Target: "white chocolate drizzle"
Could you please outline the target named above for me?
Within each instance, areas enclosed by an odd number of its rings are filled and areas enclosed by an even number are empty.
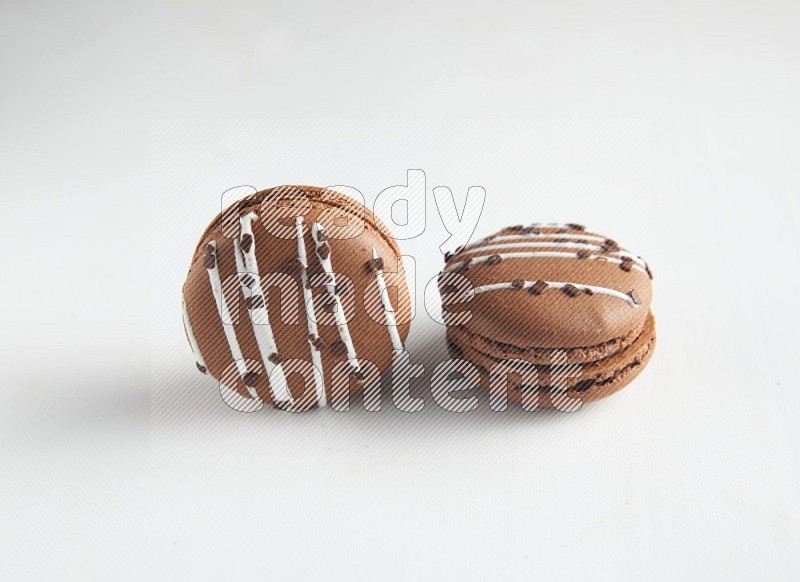
[[[562,289],[568,285],[572,285],[581,291],[594,294],[611,296],[624,301],[634,308],[638,308],[639,306],[630,295],[608,288],[590,285],[576,283],[564,282],[544,281],[550,289]],[[476,295],[487,292],[506,289],[528,289],[538,282],[534,281],[524,281],[521,287],[517,286],[512,282],[493,283],[480,286],[474,288],[472,292]]]
[[[634,254],[606,237],[595,234],[585,234],[582,227],[576,230],[575,225],[559,223],[533,223],[530,228],[549,228],[560,229],[556,232],[528,232],[524,229],[516,232],[512,231],[508,234],[502,235],[491,235],[464,247],[459,253],[463,253],[480,250],[481,246],[489,242],[515,242],[540,239],[542,245],[534,244],[529,246],[560,246],[570,242],[577,243],[584,241],[588,244],[593,243],[599,243],[595,248],[611,254],[628,257],[643,267],[645,271],[649,276],[647,264],[642,257]],[[613,242],[616,248],[612,250],[605,249],[601,243]],[[544,240],[547,239],[567,239],[563,241],[557,240]],[[567,228],[567,232],[562,231]]]
[[[240,286],[245,297],[252,299],[258,297],[262,298],[258,303],[254,302],[248,306],[252,326],[263,364],[267,372],[269,381],[276,399],[282,401],[292,401],[292,397],[282,368],[280,363],[274,363],[269,357],[279,354],[270,323],[267,305],[267,298],[261,286],[255,251],[255,241],[252,230],[252,221],[258,219],[258,215],[252,212],[240,217],[240,226],[241,238],[234,240],[234,249]],[[241,241],[245,236],[250,236],[250,243],[246,250],[242,248]],[[243,279],[248,274],[252,280],[252,288],[245,284]]]
[[[336,292],[336,284],[335,275],[332,268],[330,245],[323,239],[324,229],[319,223],[314,222],[311,227],[311,232],[315,245],[315,252],[323,269],[327,276],[327,280],[325,286],[327,291],[333,299],[335,303],[334,314],[337,329],[341,340],[346,347],[348,361],[354,370],[360,371],[354,346],[349,331],[346,318],[338,295]],[[323,247],[328,246],[328,253],[324,256],[320,252]]]
[[[384,278],[382,269],[376,269],[376,283],[380,298],[383,307],[386,325],[389,333],[393,349],[402,351],[404,348],[398,332],[394,309],[391,303],[386,284]],[[378,255],[374,246],[372,249],[372,259],[378,259]]]
[[[207,370],[207,366],[201,352],[192,328],[189,317],[185,300],[182,296],[182,304],[183,320],[186,333],[193,353],[196,359],[197,365],[202,368],[203,374]]]
[[[492,235],[466,246],[467,249],[481,244],[485,242],[518,239],[543,239],[547,238],[568,239],[575,239],[588,241],[603,242],[608,240],[606,236],[592,235],[580,233],[560,232],[541,232],[537,233],[523,232],[503,235]]]
[[[542,242],[514,242],[468,247],[459,253],[459,256],[486,251],[492,251],[516,248],[551,248],[582,249],[596,251],[598,255],[606,256],[610,255],[630,258],[634,263],[639,265],[644,268],[644,261],[638,256],[625,250],[607,251],[601,246],[588,243],[582,243],[570,241],[546,241]]]
[[[502,260],[530,258],[572,258],[582,260],[596,260],[619,265],[625,262],[621,259],[599,255],[590,255],[582,259],[578,255],[577,253],[552,251],[530,251],[532,252],[502,253],[497,254]],[[470,262],[472,265],[490,261],[495,254],[489,254],[471,258]],[[448,272],[457,271],[464,263],[464,261],[459,261],[447,265],[443,272]],[[631,267],[640,271],[646,274],[647,270],[638,264],[632,262]]]
[[[322,373],[323,367],[321,355],[317,347],[313,344],[312,337],[318,338],[319,336],[312,291],[309,282],[307,270],[307,258],[303,226],[303,216],[297,216],[295,221],[298,255],[301,265],[301,280],[307,320],[308,342],[313,365],[319,370],[320,374],[315,374],[316,390],[319,407],[323,407],[327,404],[324,378]]]
[[[235,362],[240,377],[244,377],[249,371],[245,363],[235,332],[232,319],[230,313],[223,291],[218,267],[217,246],[216,241],[210,241],[207,246],[211,249],[210,255],[213,256],[214,262],[213,267],[207,267],[207,271],[210,284],[215,300],[232,357]],[[247,386],[247,388],[253,398],[258,398],[254,388]]]

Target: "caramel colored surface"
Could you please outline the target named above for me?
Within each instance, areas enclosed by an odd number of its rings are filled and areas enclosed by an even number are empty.
[[[503,289],[475,295],[471,301],[450,307],[451,312],[471,311],[471,319],[462,325],[468,333],[482,336],[496,342],[522,348],[587,348],[626,337],[642,327],[648,312],[652,296],[651,279],[647,273],[637,269],[623,270],[619,265],[602,259],[620,257],[614,253],[596,252],[601,260],[581,259],[575,256],[519,258],[506,259],[498,264],[478,263],[465,270],[454,269],[475,287],[496,283],[507,283],[515,280],[564,282],[609,288],[624,294],[635,292],[641,304],[634,307],[619,298],[599,294],[570,297],[559,289],[549,289],[537,296],[525,289]],[[511,248],[506,251],[469,252],[502,242],[491,240],[483,244],[475,245],[449,259],[447,267],[456,265],[464,259],[494,253],[556,251],[575,255],[576,249],[557,246]],[[549,234],[597,235],[582,230],[562,228],[541,228],[542,236],[525,240],[532,242],[555,241]],[[505,230],[494,236],[510,236],[517,232]]]
[[[535,402],[538,407],[545,408],[558,404],[560,395],[586,403],[606,397],[628,385],[644,368],[652,356],[656,339],[654,318],[650,313],[641,332],[635,340],[622,350],[613,355],[595,362],[565,366],[531,365],[527,369],[536,369],[536,376],[522,376],[517,373],[508,374],[505,386],[508,399],[514,402]],[[478,366],[481,373],[481,384],[484,389],[492,390],[489,370],[507,371],[512,369],[507,360],[499,367],[500,360],[459,343],[452,335],[448,334],[448,347],[451,357],[465,359]],[[532,378],[536,380],[536,386],[529,385]]]
[[[484,388],[491,389],[491,369],[509,375],[508,398],[519,403],[534,398],[539,406],[559,406],[558,398],[575,397],[584,403],[608,395],[628,384],[648,362],[655,345],[655,322],[650,310],[652,295],[651,270],[644,260],[607,237],[587,231],[580,225],[539,226],[507,228],[448,257],[440,281],[445,313],[452,318],[448,323],[448,348],[452,356],[468,360],[482,371]],[[480,289],[495,284],[506,284],[508,288]]]
[[[255,388],[263,401],[272,402],[268,383],[250,319],[237,280],[232,236],[238,236],[238,218],[249,212],[255,212],[261,219],[253,222],[255,250],[262,282],[267,274],[285,272],[287,263],[297,258],[297,238],[283,238],[274,234],[294,232],[294,214],[304,214],[306,252],[310,274],[319,268],[309,227],[318,220],[334,238],[349,228],[353,238],[329,240],[332,266],[339,283],[347,277],[347,290],[340,296],[357,357],[373,363],[380,372],[391,364],[392,346],[379,299],[374,273],[367,268],[374,248],[384,261],[384,277],[397,318],[400,337],[404,340],[409,330],[410,299],[402,264],[398,261],[399,251],[394,240],[386,236],[386,228],[363,206],[341,194],[316,187],[281,187],[257,193],[236,203],[234,210],[214,219],[198,244],[183,290],[190,322],[209,373],[218,380],[225,374],[226,384],[235,377],[235,387],[243,396],[250,397],[240,378],[231,372],[233,360],[203,261],[203,250],[209,241],[217,242],[217,261],[227,301],[234,318],[239,317],[233,326],[244,357],[259,374]],[[265,290],[271,324],[278,350],[283,358],[311,361],[301,283],[299,273],[293,277],[297,287],[284,289],[275,286]],[[324,378],[329,400],[334,366],[348,358],[333,347],[341,340],[332,315],[316,307],[319,334],[325,343],[321,351]],[[304,401],[314,394],[314,384],[306,385],[299,373],[287,377],[292,396]],[[326,292],[323,286],[313,288],[315,300]],[[362,387],[352,377],[349,382],[351,393]]]

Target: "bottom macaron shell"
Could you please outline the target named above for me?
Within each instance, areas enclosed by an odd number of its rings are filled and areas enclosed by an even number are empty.
[[[494,341],[490,338],[469,332],[464,326],[456,325],[448,328],[448,337],[458,345],[465,349],[471,349],[494,360],[507,359],[517,359],[526,361],[532,364],[550,364],[554,348],[523,348]],[[573,364],[584,364],[596,362],[609,357],[623,350],[632,344],[641,334],[645,326],[646,320],[626,334],[603,343],[590,346],[560,349],[565,358],[564,363]]]
[[[564,365],[559,367],[557,374],[569,377],[569,387],[566,393],[552,388],[549,384],[551,375],[555,375],[551,366],[535,365],[538,375],[540,388],[528,386],[521,387],[519,378],[512,374],[508,382],[507,396],[509,400],[538,408],[548,408],[556,406],[561,409],[574,409],[575,401],[583,404],[609,396],[629,384],[645,367],[652,355],[656,338],[654,316],[650,313],[641,332],[634,342],[612,356],[593,362],[582,365]],[[481,388],[490,391],[489,369],[501,361],[468,346],[460,344],[448,333],[448,349],[452,357],[469,361],[478,367],[481,374]],[[573,404],[565,407],[566,399]]]

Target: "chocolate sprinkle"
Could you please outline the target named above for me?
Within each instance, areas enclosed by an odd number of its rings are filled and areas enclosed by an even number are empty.
[[[473,260],[472,258],[466,258],[461,264],[458,270],[463,272],[467,271],[471,268]]]
[[[566,226],[572,230],[583,231],[586,229],[583,225],[572,223],[568,223]]]
[[[284,360],[283,356],[278,352],[274,352],[268,356],[268,360],[272,363],[276,365],[281,364]]]
[[[514,279],[511,283],[512,288],[515,289],[521,289],[525,286],[525,281],[521,279]]]
[[[298,258],[288,260],[281,271],[290,276],[295,277],[300,275],[303,269],[303,265],[302,261]]]
[[[196,362],[197,369],[202,373],[205,374],[207,374],[207,370],[205,366],[202,365],[198,362]]]
[[[204,265],[206,269],[213,269],[216,265],[216,259],[214,255],[206,255],[204,258]]]
[[[311,342],[317,351],[321,351],[326,345],[325,341],[320,337],[318,336],[311,340]]]
[[[369,260],[366,264],[367,269],[373,272],[377,272],[379,270],[383,270],[384,266],[383,259],[379,257]]]
[[[445,262],[448,262],[453,256],[453,254],[452,253],[448,251],[449,252],[445,252],[444,257]]]
[[[645,262],[645,268],[646,272],[651,280],[653,279],[653,275],[650,269],[649,264],[648,266]]]
[[[338,341],[330,345],[330,351],[336,356],[342,356],[347,354],[347,347],[342,341]]]
[[[351,375],[358,381],[356,382],[363,383],[365,380],[365,376],[364,372],[355,367],[351,367]]]
[[[602,247],[606,252],[614,252],[620,250],[619,246],[613,239],[607,239],[603,242]]]
[[[263,308],[265,305],[264,299],[262,295],[254,295],[245,299],[245,304],[248,309],[254,309]]]
[[[587,259],[590,255],[591,257],[591,252],[585,249],[581,249],[576,252],[577,258],[582,259]]]
[[[323,260],[326,260],[330,256],[331,252],[330,246],[327,242],[323,242],[319,244],[316,250],[317,255]]]
[[[242,377],[244,384],[248,387],[252,387],[256,386],[258,379],[258,373],[250,371],[245,373]]]
[[[622,261],[619,266],[623,271],[630,272],[632,268],[633,264],[633,260],[627,257],[622,259]]]
[[[549,284],[542,280],[538,280],[530,287],[528,291],[533,295],[540,295],[549,288]]]
[[[307,274],[310,280],[315,278],[319,275],[325,273],[324,268],[318,264],[314,264],[307,268]]]
[[[347,294],[349,290],[348,287],[347,283],[345,281],[341,281],[336,284],[335,289],[335,294],[339,296],[342,296]]]
[[[526,228],[524,226],[520,224],[521,225],[517,225],[511,226],[506,228],[506,231],[511,232],[515,232],[522,231]]]
[[[502,262],[502,258],[499,254],[494,254],[489,257],[486,262],[489,265],[496,265],[501,263]]]
[[[215,249],[214,245],[210,244],[210,243],[206,245],[206,254],[209,255],[210,255],[214,254],[215,250]]]
[[[318,296],[317,302],[320,308],[324,311],[328,313],[334,313],[336,306],[336,302],[333,296],[329,292]]]
[[[560,289],[564,292],[564,293],[570,297],[574,297],[580,294],[581,290],[573,284],[569,283]]]
[[[253,244],[253,236],[249,234],[246,234],[241,237],[241,247],[244,252],[247,253],[249,252]]]
[[[530,226],[523,229],[523,232],[529,234],[534,234],[538,235],[542,233],[541,229],[538,227],[534,226]]]
[[[628,294],[636,305],[641,305],[641,299],[638,293],[635,289],[631,289]]]
[[[594,292],[589,288],[587,287],[582,289],[583,293],[587,295],[594,295]]]

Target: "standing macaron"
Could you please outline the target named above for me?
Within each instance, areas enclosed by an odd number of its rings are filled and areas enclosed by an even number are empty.
[[[448,328],[448,343],[452,356],[468,360],[480,369],[484,386],[494,393],[537,407],[555,406],[567,410],[579,408],[582,403],[602,398],[624,387],[639,374],[651,357],[655,343],[655,328],[650,306],[652,295],[652,274],[646,262],[608,237],[587,231],[578,224],[550,224],[510,227],[447,256],[440,282]]]
[[[183,289],[184,327],[200,371],[217,378],[224,387],[238,391],[243,397],[289,409],[304,409],[344,397],[376,379],[390,365],[394,351],[402,350],[409,328],[411,303],[398,247],[385,226],[363,204],[332,190],[306,186],[284,186],[258,192],[235,203],[213,220],[198,243]]]

